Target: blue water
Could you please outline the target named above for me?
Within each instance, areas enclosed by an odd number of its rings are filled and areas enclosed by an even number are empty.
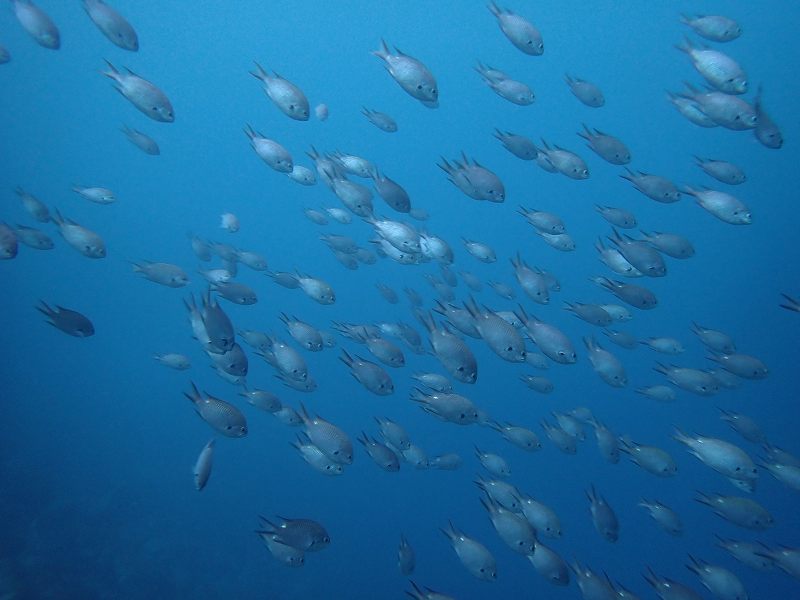
[[[798,583],[779,571],[754,572],[714,546],[714,535],[800,546],[797,494],[762,472],[754,498],[772,512],[776,526],[762,533],[738,529],[691,500],[696,491],[741,494],[670,438],[674,426],[733,441],[755,457],[761,449],[741,439],[718,418],[718,406],[754,417],[774,444],[798,454],[797,370],[798,315],[779,308],[781,292],[800,295],[797,253],[797,79],[791,61],[797,50],[798,9],[782,2],[629,3],[623,10],[617,1],[513,3],[510,7],[535,22],[544,35],[545,55],[531,58],[511,47],[481,2],[357,2],[113,3],[138,31],[141,49],[134,55],[109,44],[75,2],[40,2],[62,31],[61,50],[42,49],[22,30],[8,7],[0,11],[0,41],[13,55],[2,67],[1,220],[44,228],[57,242],[49,253],[21,247],[17,259],[2,262],[0,401],[0,598],[400,598],[410,586],[396,567],[396,547],[403,532],[417,551],[416,581],[457,598],[579,598],[577,586],[553,587],[499,540],[478,500],[473,443],[509,459],[514,485],[557,509],[565,535],[545,542],[569,561],[576,559],[649,599],[655,596],[639,574],[648,566],[711,597],[684,567],[688,553],[736,572],[754,598],[798,598]],[[205,289],[185,232],[263,253],[274,271],[300,270],[325,279],[336,289],[337,303],[325,307],[242,266],[238,278],[260,294],[253,307],[221,303],[238,328],[274,331],[288,340],[278,316],[283,310],[326,330],[333,322],[414,321],[405,298],[390,306],[375,291],[375,282],[417,289],[431,308],[435,294],[422,275],[438,272],[438,265],[401,266],[386,259],[351,272],[340,265],[317,236],[329,231],[351,236],[365,246],[373,231],[363,222],[317,226],[303,216],[302,207],[340,206],[326,186],[304,187],[269,169],[254,155],[241,129],[246,123],[286,146],[306,166],[309,147],[366,156],[407,189],[414,204],[432,215],[423,227],[449,241],[456,254],[454,268],[517,286],[508,259],[515,254],[558,275],[562,288],[545,308],[522,299],[527,310],[565,330],[579,350],[578,364],[548,368],[555,392],[538,396],[517,379],[534,369],[502,361],[480,340],[467,340],[479,363],[478,383],[455,387],[493,417],[529,427],[542,435],[542,451],[530,454],[513,447],[488,428],[441,423],[408,400],[414,371],[442,371],[435,357],[406,353],[407,367],[391,372],[397,389],[392,397],[374,397],[348,374],[335,349],[303,354],[320,389],[307,395],[283,387],[250,348],[248,384],[276,392],[284,403],[317,412],[355,437],[362,429],[377,436],[373,415],[395,419],[429,455],[457,451],[465,461],[460,471],[380,471],[357,445],[355,462],[340,478],[325,478],[306,465],[289,445],[297,432],[241,401],[235,388],[216,376],[191,334],[181,299]],[[651,367],[664,357],[642,347],[631,352],[611,345],[599,331],[562,310],[563,301],[614,302],[588,278],[608,271],[596,258],[593,241],[611,230],[593,209],[595,202],[632,209],[643,229],[681,233],[693,242],[697,256],[685,261],[668,260],[668,277],[635,281],[656,292],[660,306],[619,327],[639,337],[676,336],[687,349],[674,363],[706,368],[705,350],[689,329],[692,320],[730,333],[741,351],[759,357],[771,368],[769,377],[705,399],[679,390],[674,404],[655,404],[632,390],[664,381]],[[702,83],[685,56],[672,48],[688,30],[678,20],[680,11],[730,15],[744,26],[742,37],[719,48],[741,61],[787,141],[779,152],[763,148],[750,132],[696,128],[677,113],[664,97],[687,80]],[[678,204],[659,205],[639,194],[575,135],[583,122],[624,139],[634,157],[630,166],[686,184],[725,188],[694,167],[692,154],[732,161],[745,169],[749,181],[733,190],[753,211],[753,225],[736,227],[714,219],[685,196]],[[679,464],[677,477],[659,480],[624,459],[615,466],[602,461],[591,432],[573,457],[561,453],[544,437],[540,419],[584,405],[615,432],[668,450]],[[213,472],[206,490],[196,492],[191,473],[196,456],[214,433],[182,396],[190,381],[244,410],[251,430],[245,439],[218,438]],[[258,515],[314,518],[328,528],[332,544],[292,571],[272,558],[254,534]],[[495,127],[556,143],[583,155],[592,173],[586,182],[549,174],[510,155],[491,135]],[[371,53],[383,38],[426,63],[439,81],[440,108],[430,111],[400,90]],[[34,224],[12,191],[18,185],[105,238],[109,257],[91,262],[66,245],[52,225]],[[104,58],[130,68],[163,88],[175,106],[175,124],[155,123],[131,107],[100,73]],[[249,74],[254,60],[296,82],[312,102],[330,106],[329,121],[294,122],[278,111]],[[473,201],[450,184],[435,163],[463,152],[500,175],[508,193],[504,205]],[[462,567],[440,531],[448,520],[489,547],[499,564],[496,583],[478,582]],[[563,254],[545,245],[516,212],[523,205],[561,214],[578,250]],[[516,107],[490,92],[472,69],[478,59],[533,86],[536,104]],[[579,338],[592,334],[624,362],[630,385],[613,390],[593,373]],[[72,338],[46,325],[33,306],[40,298],[89,315],[97,333],[89,339]],[[144,259],[180,264],[193,278],[189,289],[164,288],[134,275],[127,261]],[[584,491],[593,483],[614,508],[622,524],[618,543],[608,543],[593,530]],[[685,535],[669,538],[635,505],[642,496],[661,500],[681,514]],[[597,110],[580,105],[562,81],[565,71],[599,84],[607,105]],[[109,207],[91,204],[69,190],[73,184],[110,186],[120,200]],[[156,138],[162,156],[145,156],[117,131],[124,123]],[[461,236],[490,243],[499,257],[493,265],[478,264],[460,245]],[[380,132],[360,115],[361,105],[388,113],[399,122],[397,134]],[[185,352],[194,362],[189,372],[169,371],[150,358],[156,352]],[[498,311],[516,307],[487,288],[475,297]],[[217,227],[221,212],[238,214],[242,230],[231,235]],[[339,337],[339,346],[365,355],[365,349]],[[376,213],[397,217],[376,197]]]

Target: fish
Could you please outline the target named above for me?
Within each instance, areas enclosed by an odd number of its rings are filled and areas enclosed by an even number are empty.
[[[761,144],[767,148],[776,150],[781,148],[783,144],[783,136],[778,126],[765,111],[762,102],[762,89],[760,85],[754,101],[754,106],[756,125],[754,132],[756,138]]]
[[[404,53],[395,47],[395,54],[391,53],[385,41],[381,40],[380,48],[371,53],[382,60],[384,67],[390,75],[406,93],[418,100],[425,106],[432,109],[439,108],[439,92],[436,80],[427,67],[419,60]]]
[[[297,568],[302,567],[305,563],[305,553],[301,550],[291,547],[280,540],[280,536],[276,533],[271,533],[264,531],[256,531],[256,533],[267,548],[271,555],[284,565],[293,568]]]
[[[245,128],[244,132],[250,141],[251,146],[256,153],[266,164],[277,172],[289,174],[293,172],[294,166],[292,156],[286,148],[274,140],[265,137],[256,131],[248,124]]]
[[[384,396],[394,394],[394,383],[389,375],[383,368],[376,364],[357,356],[353,357],[343,349],[340,359],[350,369],[352,376],[364,386],[369,391],[377,395]]]
[[[199,454],[194,466],[193,473],[195,487],[197,491],[202,491],[207,484],[211,474],[213,460],[213,456],[215,444],[215,440],[211,439],[203,448]]]
[[[247,436],[248,431],[247,423],[243,414],[234,405],[206,393],[201,394],[193,382],[189,382],[192,388],[190,392],[184,392],[184,396],[191,401],[198,415],[214,429],[227,437],[239,438]]]
[[[698,48],[692,45],[691,41],[687,38],[682,45],[675,47],[689,56],[695,68],[713,87],[722,92],[730,94],[745,94],[748,90],[748,83],[746,73],[736,61],[727,55],[719,51],[707,48]]]
[[[590,503],[590,510],[594,526],[597,531],[603,538],[612,543],[618,541],[619,531],[619,523],[615,513],[603,496],[598,494],[593,486],[585,493]]]
[[[736,131],[754,129],[758,128],[758,115],[755,107],[739,97],[719,91],[701,91],[686,83],[687,91],[681,96],[694,102],[700,110],[704,114],[714,123],[722,127]]]
[[[143,261],[139,263],[131,263],[133,267],[133,271],[142,275],[144,278],[167,287],[176,288],[184,287],[190,283],[188,275],[179,266],[169,263]]]
[[[45,233],[37,229],[24,226],[18,225],[12,232],[18,242],[35,249],[44,250],[48,250],[55,247],[53,240]],[[0,247],[5,249],[0,255],[5,254],[6,258],[10,258],[9,254],[13,252],[13,243],[12,238],[7,232],[0,234],[1,239],[8,241],[0,241]],[[4,224],[0,224],[0,228],[9,226]]]
[[[279,110],[292,119],[299,121],[308,121],[310,115],[308,99],[299,87],[276,72],[270,75],[256,62],[256,69],[251,75],[262,82],[264,91],[267,96]]]
[[[683,14],[680,16],[680,22],[688,26],[697,34],[711,41],[720,42],[729,42],[739,37],[742,33],[742,27],[734,20],[728,17],[720,15],[700,15],[693,17]]]
[[[650,500],[642,499],[637,506],[644,508],[661,529],[673,536],[680,536],[683,532],[683,525],[679,517],[671,508],[656,500]]]
[[[362,107],[362,114],[374,125],[381,130],[388,133],[394,133],[398,131],[398,126],[396,121],[390,116],[384,113],[366,108],[367,107]]]
[[[720,220],[729,224],[738,225],[748,225],[752,223],[753,219],[750,211],[746,204],[734,196],[725,192],[707,189],[702,190],[689,187],[685,187],[685,193],[694,196],[698,205]]]
[[[401,534],[400,543],[398,549],[398,567],[402,575],[407,576],[412,574],[416,566],[416,562],[414,550],[405,536]]]
[[[535,100],[535,95],[532,89],[527,85],[519,81],[514,80],[504,73],[491,67],[488,67],[479,62],[475,68],[478,73],[486,85],[499,96],[515,105],[524,106],[532,104]]]
[[[422,323],[428,332],[430,344],[434,354],[439,360],[443,367],[456,379],[464,383],[474,384],[478,376],[478,367],[476,359],[470,349],[459,337],[452,333],[445,327],[441,328],[436,325],[430,313],[419,315]]]
[[[278,524],[274,523],[264,517],[259,516],[266,533],[274,534],[280,542],[298,550],[309,552],[321,551],[330,545],[331,539],[323,525],[316,521],[303,518],[295,519],[278,516]]]
[[[19,243],[18,236],[14,229],[13,229],[4,222],[0,222],[0,259],[5,260],[17,258],[16,257],[18,253]]]
[[[101,0],[83,0],[83,7],[90,18],[107,39],[120,48],[134,52],[138,51],[139,43],[136,31],[124,17],[113,8]]]
[[[462,152],[462,159],[453,161],[452,166],[445,158],[441,157],[441,162],[436,164],[448,175],[448,180],[465,194],[473,199],[481,201],[485,200],[494,203],[503,203],[506,198],[505,187],[502,181],[495,173],[484,167],[474,159],[470,160]]]
[[[342,429],[318,416],[312,417],[301,402],[301,409],[300,413],[306,434],[311,442],[333,461],[342,465],[353,464],[353,449],[352,442],[349,437]]]
[[[109,70],[101,73],[113,80],[115,89],[141,112],[150,118],[158,122],[171,123],[175,120],[174,110],[170,101],[163,91],[151,82],[139,76],[129,69],[124,73],[119,72],[111,62],[106,61]]]
[[[156,361],[163,365],[176,370],[188,370],[191,366],[191,360],[186,355],[175,353],[166,353],[164,354],[156,354],[152,356]]]
[[[585,105],[592,108],[599,108],[605,105],[605,99],[601,90],[597,85],[579,78],[574,78],[568,74],[565,74],[565,81],[573,94],[576,98]]]
[[[725,567],[710,564],[689,554],[690,563],[685,566],[698,577],[703,585],[715,596],[719,598],[734,598],[747,599],[748,595],[743,584],[737,576]]]
[[[107,253],[105,242],[100,235],[80,225],[74,221],[63,218],[57,209],[55,214],[52,218],[54,223],[59,227],[59,231],[66,242],[77,251],[88,258],[95,259],[101,259],[106,257]]]
[[[74,310],[68,309],[57,305],[53,309],[45,302],[40,300],[40,305],[35,307],[36,309],[47,317],[47,323],[69,335],[83,338],[93,336],[96,331],[91,321],[84,315]]]
[[[291,446],[296,449],[306,463],[320,473],[329,476],[338,476],[344,473],[343,465],[333,460],[321,450],[317,447],[306,437],[302,437],[298,434],[296,442],[290,442]]]
[[[16,17],[19,22],[28,34],[41,46],[48,49],[56,50],[60,48],[60,33],[58,28],[49,16],[40,8],[30,0],[11,0],[13,10]]]
[[[43,223],[51,222],[51,217],[50,212],[46,205],[37,198],[20,187],[17,187],[14,192],[19,196],[25,210],[36,220]]]
[[[462,564],[474,577],[487,581],[494,581],[497,577],[497,568],[495,559],[485,546],[476,540],[469,537],[449,523],[448,529],[441,529],[442,533],[447,537]]]
[[[635,188],[649,198],[657,202],[664,203],[673,203],[680,200],[680,192],[673,182],[663,177],[650,174],[640,171],[636,173],[626,167],[627,174],[620,175],[620,177],[632,183]]]
[[[589,178],[590,172],[587,165],[583,159],[576,154],[557,145],[551,147],[546,141],[542,140],[543,149],[537,148],[537,151],[545,155],[548,161],[556,171],[571,179],[578,180],[584,180]]]
[[[136,129],[123,125],[121,130],[129,141],[145,153],[154,156],[160,155],[160,149],[158,143],[151,137]]]
[[[515,47],[524,53],[531,56],[541,56],[544,51],[544,45],[541,33],[530,21],[508,9],[502,9],[493,1],[488,5],[488,9],[497,20],[498,25],[505,36]]]
[[[747,181],[747,177],[742,169],[733,163],[726,161],[710,159],[705,159],[695,156],[697,166],[710,176],[719,181],[731,185],[739,185]]]
[[[593,131],[583,124],[584,132],[578,132],[578,136],[584,139],[588,142],[587,146],[602,158],[611,164],[618,165],[625,165],[631,162],[631,153],[625,144],[620,140],[595,128]]]

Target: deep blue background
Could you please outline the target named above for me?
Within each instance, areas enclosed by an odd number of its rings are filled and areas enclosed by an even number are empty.
[[[0,402],[0,591],[21,597],[163,597],[398,598],[409,586],[396,569],[396,546],[403,531],[417,551],[416,581],[460,598],[578,598],[577,587],[553,588],[497,538],[478,500],[472,444],[506,455],[514,471],[511,482],[557,509],[565,536],[549,546],[653,598],[640,575],[646,565],[704,591],[684,566],[687,552],[735,570],[755,599],[797,596],[798,584],[779,572],[754,573],[713,546],[713,534],[798,546],[797,495],[763,473],[755,498],[772,511],[777,525],[762,535],[734,528],[691,500],[695,490],[739,493],[669,438],[673,425],[730,440],[759,455],[718,419],[717,405],[754,416],[774,443],[797,453],[797,315],[778,308],[781,291],[797,295],[797,151],[796,9],[783,2],[749,3],[518,2],[510,7],[539,25],[547,48],[541,57],[528,57],[509,45],[482,2],[357,2],[113,3],[138,30],[141,50],[133,55],[111,45],[84,14],[79,2],[41,2],[61,29],[62,47],[57,53],[35,46],[7,7],[0,11],[0,41],[14,57],[0,68],[2,220],[34,226],[12,190],[19,185],[107,239],[108,258],[90,262],[58,239],[51,253],[22,248],[17,259],[2,263]],[[616,466],[602,462],[591,434],[575,456],[562,455],[546,440],[539,454],[524,454],[487,429],[441,424],[407,400],[413,370],[440,370],[436,359],[407,354],[408,367],[392,373],[397,389],[393,397],[374,397],[351,378],[332,350],[305,356],[320,389],[310,396],[284,388],[252,352],[249,385],[272,390],[293,407],[301,401],[355,437],[362,428],[375,435],[374,414],[395,418],[430,455],[456,450],[465,459],[462,471],[381,473],[361,450],[343,477],[329,480],[309,469],[288,445],[296,432],[244,404],[251,432],[244,440],[219,439],[211,482],[199,495],[192,486],[191,465],[212,432],[181,395],[190,382],[242,405],[234,388],[215,376],[190,334],[181,300],[191,291],[162,288],[133,275],[126,260],[174,261],[195,274],[187,230],[265,254],[273,270],[299,269],[327,279],[337,291],[336,305],[324,307],[242,266],[240,280],[255,287],[261,300],[253,307],[223,306],[239,328],[284,332],[277,316],[284,310],[325,329],[332,321],[413,320],[405,300],[393,307],[379,298],[374,282],[413,287],[432,301],[434,293],[422,277],[437,265],[402,266],[386,261],[347,272],[316,237],[327,231],[351,235],[364,245],[373,233],[365,223],[320,227],[305,219],[301,208],[339,205],[324,185],[307,189],[268,169],[254,156],[242,131],[245,122],[284,144],[303,165],[310,146],[366,156],[410,192],[412,203],[433,215],[424,227],[452,243],[456,269],[514,284],[509,258],[519,251],[527,261],[557,273],[564,289],[546,306],[524,305],[569,333],[580,353],[578,365],[548,369],[556,391],[540,397],[517,380],[532,369],[503,362],[480,341],[468,340],[481,365],[478,384],[457,388],[494,417],[537,429],[549,412],[587,406],[614,431],[669,450],[680,466],[675,479],[659,480],[623,460]],[[668,334],[684,341],[683,366],[707,366],[701,344],[688,330],[692,320],[731,333],[741,351],[760,357],[771,368],[770,378],[707,399],[680,392],[674,404],[657,405],[632,391],[663,380],[650,369],[659,356],[646,348],[625,352],[561,309],[563,301],[612,302],[588,277],[607,271],[597,260],[592,241],[610,230],[592,207],[596,202],[634,210],[642,229],[675,232],[692,239],[698,254],[689,261],[668,260],[668,277],[642,282],[659,294],[659,309],[637,315],[625,329],[641,338]],[[700,129],[684,120],[664,98],[685,80],[701,83],[686,57],[673,48],[688,30],[677,20],[681,10],[728,14],[743,24],[744,36],[722,48],[742,63],[787,140],[782,151],[768,151],[750,133]],[[752,226],[733,227],[715,219],[685,197],[679,204],[659,205],[639,194],[575,135],[582,122],[621,137],[634,154],[631,166],[685,184],[723,188],[693,165],[692,154],[736,162],[750,179],[735,190],[755,214]],[[334,542],[298,571],[273,561],[253,533],[257,514],[315,518],[325,524]],[[558,143],[585,156],[593,175],[582,183],[549,174],[508,154],[491,135],[495,127]],[[382,38],[425,62],[439,80],[440,109],[428,110],[401,91],[370,53]],[[150,122],[119,95],[100,73],[104,57],[162,86],[176,108],[175,124]],[[250,74],[254,60],[281,73],[331,110],[329,121],[292,122],[268,101]],[[503,177],[508,199],[503,205],[474,202],[449,184],[435,162],[463,151]],[[488,546],[499,562],[497,583],[477,582],[463,569],[438,529],[449,520]],[[521,204],[560,213],[579,248],[568,255],[548,248],[515,212]],[[579,338],[592,333],[624,361],[631,385],[622,390],[610,389],[592,372]],[[477,60],[504,70],[535,89],[536,104],[517,108],[490,92],[472,69]],[[44,324],[33,306],[39,298],[89,314],[98,333],[91,339],[73,339]],[[612,546],[593,532],[583,491],[593,482],[621,517],[620,541]],[[687,530],[682,538],[667,537],[636,504],[641,496],[657,498],[679,511]],[[593,81],[605,91],[606,107],[594,110],[579,104],[562,81],[565,72]],[[110,186],[120,199],[114,206],[92,205],[70,191],[71,184]],[[159,158],[140,153],[118,130],[123,123],[152,135],[162,147]],[[153,352],[187,352],[194,361],[189,373],[170,372],[151,359]],[[479,264],[460,245],[461,236],[490,243],[498,253],[497,264]],[[400,125],[397,134],[382,133],[359,114],[362,105],[391,114]],[[228,210],[240,216],[242,230],[233,236],[218,229],[218,215]],[[487,289],[477,297],[497,310],[515,307]],[[201,277],[194,274],[191,292],[202,291]],[[377,213],[392,213],[376,198]]]

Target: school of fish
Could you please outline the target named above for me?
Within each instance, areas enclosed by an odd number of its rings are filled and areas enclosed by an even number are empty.
[[[775,524],[768,505],[751,497],[765,472],[792,490],[800,492],[800,459],[771,442],[751,417],[721,408],[720,417],[733,431],[727,439],[712,438],[682,422],[675,425],[673,440],[634,440],[585,407],[564,408],[534,424],[505,422],[501,405],[470,397],[470,388],[495,361],[517,363],[522,386],[542,395],[553,392],[554,384],[541,372],[588,360],[601,385],[628,388],[624,354],[638,347],[653,353],[653,383],[634,391],[659,403],[675,402],[677,395],[716,396],[744,381],[768,378],[769,367],[711,324],[690,323],[684,332],[639,340],[617,327],[663,310],[647,281],[667,276],[696,254],[692,242],[678,233],[638,229],[637,217],[627,209],[597,203],[595,210],[608,226],[597,232],[597,275],[592,279],[608,303],[592,303],[568,296],[562,276],[535,265],[530,252],[502,257],[484,240],[442,238],[422,224],[436,209],[417,206],[403,186],[367,158],[309,146],[305,157],[293,156],[284,144],[245,122],[243,138],[266,167],[304,187],[324,185],[328,206],[296,213],[323,227],[332,223],[353,229],[352,236],[329,231],[318,238],[345,268],[354,271],[383,261],[434,266],[419,277],[436,295],[432,304],[410,286],[400,292],[388,277],[369,302],[409,303],[407,321],[344,322],[337,319],[338,294],[313,264],[282,272],[267,265],[293,265],[293,256],[266,256],[191,233],[187,242],[203,267],[193,276],[180,265],[143,259],[129,262],[131,272],[155,284],[179,290],[197,282],[195,292],[178,291],[173,301],[186,307],[186,332],[199,344],[213,370],[231,386],[227,398],[214,397],[194,382],[202,379],[188,356],[176,351],[153,354],[153,360],[171,369],[195,372],[186,378],[184,395],[213,436],[201,447],[192,472],[197,491],[213,485],[212,466],[219,437],[240,438],[249,435],[248,422],[267,413],[296,432],[285,453],[307,463],[309,476],[345,476],[354,460],[369,460],[388,474],[404,469],[458,470],[472,458],[480,469],[475,497],[503,544],[526,558],[544,580],[555,586],[575,585],[584,600],[632,599],[641,597],[618,582],[636,580],[629,572],[611,577],[574,559],[570,561],[546,544],[563,534],[557,510],[509,483],[514,473],[501,444],[533,453],[548,445],[568,455],[575,454],[593,431],[598,453],[611,465],[626,459],[655,478],[677,478],[679,464],[666,448],[681,447],[708,468],[708,477],[694,499],[711,513],[746,530],[764,531]],[[684,60],[702,80],[666,97],[692,127],[720,127],[752,135],[767,149],[780,150],[784,137],[744,70],[729,53],[744,30],[727,16],[677,16],[692,36],[677,44],[676,61]],[[485,427],[498,435],[496,448],[475,448],[474,458],[451,453],[429,456],[398,422],[379,415],[361,415],[362,431],[346,431],[302,403],[293,407],[274,392],[255,387],[247,380],[249,360],[263,358],[283,386],[313,397],[328,384],[314,377],[305,355],[336,352],[341,368],[369,395],[392,396],[398,380],[413,382],[409,400],[442,424],[443,435],[469,435],[451,425]],[[612,133],[578,122],[575,133],[602,162],[595,168],[616,169],[620,177],[652,202],[671,204],[691,196],[699,207],[728,225],[748,225],[758,220],[737,190],[746,188],[745,169],[717,157],[695,157],[708,185],[679,186],[666,175],[633,169],[635,153]],[[639,575],[662,600],[695,600],[699,586],[722,600],[749,598],[736,571],[777,568],[800,581],[800,545],[769,545],[719,537],[716,543],[734,558],[728,565],[710,564],[698,554],[687,555],[688,576],[675,580],[653,568]],[[30,224],[13,226],[0,222],[0,259],[12,259],[27,248],[78,253],[94,261],[114,257],[114,243],[38,199],[29,181],[15,189]],[[337,544],[313,515],[260,516],[251,523],[270,555],[287,567],[302,568],[307,555]],[[431,110],[446,110],[434,75],[425,62],[379,38],[374,49],[376,72],[367,75],[381,85],[379,65],[409,99]],[[577,142],[536,140],[496,128],[493,135],[515,160],[530,161],[544,171],[579,182],[593,176],[587,161],[573,150]],[[443,149],[438,168],[465,199],[499,204],[511,201],[500,174],[465,152],[456,157]],[[313,107],[283,62],[287,77],[266,67],[270,62],[253,62],[253,95],[259,87],[278,115],[301,122],[330,117],[324,103]],[[152,121],[169,124],[182,117],[158,82],[107,61],[102,72],[122,98]],[[442,532],[442,550],[448,544],[468,575],[490,582],[503,577],[503,567],[483,542],[471,536],[469,523],[428,523]],[[274,285],[296,291],[296,305],[277,314],[286,332],[264,332],[234,325],[224,304],[255,305]],[[486,29],[497,26],[510,43],[508,52],[522,52],[535,61],[545,54],[545,36],[528,18],[491,1],[486,14]],[[122,50],[142,53],[134,26],[103,0],[83,0],[84,9],[101,33]],[[542,244],[562,253],[577,249],[561,215],[519,205],[518,212]],[[524,107],[537,101],[534,89],[511,74],[479,61],[473,67],[479,81],[508,103]],[[43,9],[29,0],[11,0],[19,25],[43,48],[58,51],[62,34]],[[608,544],[628,534],[598,482],[585,490],[587,521]],[[49,325],[72,337],[102,336],[89,317],[48,297],[35,306]],[[682,516],[654,497],[633,499],[668,536],[682,535]],[[563,84],[585,107],[609,111],[603,91],[590,81],[566,73]],[[422,550],[398,530],[397,567],[410,578]],[[403,125],[374,107],[352,107],[380,131],[394,135]],[[85,201],[107,206],[119,200],[110,188],[75,185],[72,190]],[[161,152],[155,138],[126,124],[121,132],[139,150],[154,157]],[[497,278],[510,271],[516,283],[481,279],[467,271],[469,259],[497,265]],[[304,321],[301,294],[331,311],[325,328]],[[571,339],[559,328],[559,307],[586,324],[582,340]],[[709,364],[680,364],[685,342],[704,345]],[[411,580],[406,594],[420,600],[445,600],[452,597]],[[219,215],[219,231],[234,235],[249,224],[228,212]],[[475,297],[487,287],[515,308],[497,311]],[[241,266],[264,275],[256,289],[236,279]],[[779,306],[800,313],[800,302],[787,293]],[[406,353],[427,364],[426,371],[409,371]],[[484,344],[493,354],[479,364],[472,349]],[[11,60],[10,51],[0,47],[0,63]],[[276,515],[287,507],[264,507]]]

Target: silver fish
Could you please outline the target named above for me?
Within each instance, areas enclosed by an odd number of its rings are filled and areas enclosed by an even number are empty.
[[[305,121],[309,120],[309,103],[305,95],[300,88],[277,73],[270,75],[256,62],[256,71],[249,73],[263,83],[265,93],[276,106],[285,114],[294,120]]]
[[[161,122],[172,123],[175,119],[173,107],[165,94],[151,82],[140,77],[129,69],[127,73],[120,73],[110,62],[106,61],[109,70],[102,73],[115,82],[115,89],[135,106],[139,110],[150,118]]]

